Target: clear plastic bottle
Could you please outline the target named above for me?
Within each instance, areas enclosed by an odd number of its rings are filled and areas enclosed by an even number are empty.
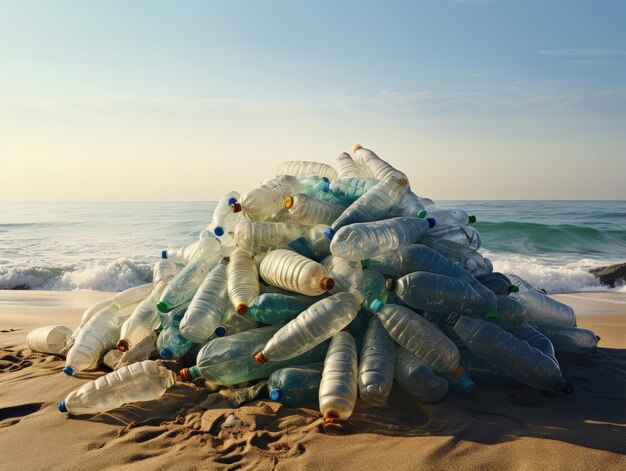
[[[189,262],[169,283],[163,292],[157,306],[158,310],[164,314],[182,305],[190,302],[196,292],[206,276],[217,264],[221,257],[221,245],[216,238],[207,238],[200,239],[201,243]]]
[[[401,197],[391,210],[390,215],[399,216],[425,218],[427,213],[425,206],[432,204],[432,200],[425,198],[421,198],[408,189]]]
[[[322,375],[323,363],[318,363],[284,368],[274,371],[269,378],[268,383],[268,391],[270,399],[281,403],[288,407],[295,408],[308,404],[315,403],[318,399],[319,387]]]
[[[235,213],[240,208],[243,212],[244,217],[249,220],[257,221],[266,219],[283,209],[284,205],[284,197],[299,193],[299,182],[297,178],[289,175],[283,175],[267,182],[262,185],[251,190],[242,197],[240,206],[236,204],[232,206]]]
[[[560,389],[564,392],[571,392],[572,388],[562,377],[558,364],[553,358],[545,354],[496,325],[492,323],[468,317],[451,314],[447,322],[466,344],[469,350],[492,365],[520,382],[536,389],[545,390]]]
[[[169,325],[161,331],[157,339],[156,346],[161,358],[168,360],[182,358],[195,344],[180,334],[180,323],[187,310],[187,307],[177,309],[171,316]]]
[[[298,178],[299,184],[299,192],[314,197],[326,200],[329,195],[330,182],[328,178],[315,176],[304,176]]]
[[[579,354],[591,353],[596,351],[598,342],[601,339],[592,331],[587,329],[575,327],[564,327],[544,325],[538,328],[545,336],[549,338],[557,351]]]
[[[408,179],[406,175],[398,170],[382,159],[369,149],[363,148],[360,144],[356,144],[353,148],[354,159],[363,167],[368,168],[370,173],[375,179],[387,181],[392,180],[405,180],[408,184]]]
[[[338,176],[337,171],[332,166],[318,162],[310,161],[283,161],[278,166],[276,170],[276,176],[279,177],[285,175],[290,175],[295,177],[308,176],[313,176],[324,177],[331,181],[337,180]]]
[[[281,325],[290,321],[306,310],[315,303],[321,299],[317,297],[312,297],[294,294],[268,293],[264,293],[253,300],[248,307],[246,314],[247,317],[267,325]]]
[[[316,303],[280,329],[268,342],[264,347],[255,357],[260,364],[292,358],[305,352],[329,338],[349,324],[356,316],[364,299],[363,295],[357,290],[348,293],[344,292],[333,295]]]
[[[558,363],[555,356],[555,350],[550,340],[542,333],[530,325],[526,322],[524,322],[519,325],[505,329],[507,330],[519,339],[527,342],[531,346],[537,349],[546,355],[552,357]]]
[[[246,221],[242,221],[238,225],[235,231],[235,243],[242,249],[252,254],[264,252],[268,251],[272,249],[289,247],[291,243],[307,245],[306,237],[309,229],[302,225],[282,222]],[[304,241],[297,242],[300,239]]]
[[[387,283],[385,277],[379,272],[370,268],[364,270],[363,275],[358,285],[359,291],[363,294],[365,298],[362,305],[368,311],[374,314],[376,314],[388,300],[389,291],[387,289]]]
[[[279,287],[286,290],[310,296],[317,296],[322,294],[330,289],[334,286],[334,282],[330,275],[321,264],[290,250],[278,249],[268,253],[260,264],[259,273],[266,283]]]
[[[334,286],[329,292],[333,294],[344,291],[350,291],[350,289],[358,287],[359,284],[363,276],[363,262],[352,262],[340,257],[334,255],[330,255],[323,259],[321,263],[328,272],[334,281]]]
[[[430,231],[421,239],[421,243],[429,246],[434,247],[436,242],[441,241],[449,241],[470,249],[477,251],[481,246],[481,238],[479,233],[473,226],[460,226],[456,227],[444,227]]]
[[[461,209],[444,209],[433,204],[426,206],[427,216],[435,218],[441,227],[452,226],[452,227],[463,226],[476,222],[476,217],[467,213],[467,212]]]
[[[153,268],[153,288],[156,288],[157,284],[161,282],[165,282],[169,283],[179,272],[179,268],[174,261],[167,259],[159,259],[155,264]]]
[[[167,259],[179,264],[185,265],[189,263],[194,257],[197,251],[199,250],[203,243],[201,238],[185,246],[181,247],[170,246],[166,249],[162,251],[161,255],[163,259]]]
[[[254,353],[264,346],[280,326],[271,326],[250,330],[227,336],[216,338],[206,343],[197,355],[197,364],[190,368],[182,370],[180,374],[184,380],[189,381],[201,376],[208,380],[220,385],[232,385],[251,380],[269,377],[274,371],[286,367],[323,361],[329,343],[323,343],[303,354],[290,360],[273,362],[262,365],[258,364],[253,357]]]
[[[232,307],[228,295],[228,282],[227,273],[228,259],[225,258],[207,275],[195,294],[180,324],[180,333],[189,340],[195,343],[202,343],[210,337],[218,326],[227,310]]]
[[[284,206],[288,210],[290,218],[302,225],[309,226],[320,224],[329,225],[341,215],[345,208],[335,204],[301,193],[291,196],[287,196],[284,201]]]
[[[354,408],[357,397],[357,378],[358,372],[356,344],[350,333],[343,331],[336,333],[333,337],[326,356],[319,391],[319,406],[325,422],[331,422],[335,420],[344,420],[350,417]]]
[[[174,373],[154,361],[148,360],[142,362],[130,364],[88,383],[84,384],[81,388],[71,392],[59,405],[59,410],[74,415],[102,413],[120,407],[125,404],[134,402],[154,400],[159,398],[171,387],[175,384],[176,378]]]
[[[395,357],[396,353],[395,344],[377,317],[371,317],[363,341],[360,358],[358,380],[358,386],[361,399],[368,404],[378,407],[385,406],[393,385]]]
[[[406,189],[406,181],[402,182],[394,180],[392,181],[380,181],[349,206],[331,225],[327,232],[327,236],[332,239],[335,233],[344,226],[356,223],[375,221],[384,218],[389,212],[391,208],[399,199],[402,194]],[[341,180],[336,183],[344,182],[348,180]]]
[[[395,283],[391,282],[389,286],[402,301],[414,308],[426,311],[442,313],[454,312],[489,319],[497,317],[497,313],[494,309],[495,295],[485,288],[485,293],[490,293],[489,297],[481,296],[470,284],[464,280],[434,273],[424,272],[414,272],[397,279]]]
[[[421,242],[432,248],[474,276],[487,275],[493,272],[493,266],[490,260],[484,257],[475,250],[459,244],[453,241],[440,238],[436,238],[424,237]]]
[[[259,295],[259,278],[256,265],[250,254],[237,246],[231,254],[227,272],[228,274],[228,292],[230,300],[238,314],[245,314],[251,301]]]
[[[499,370],[489,363],[468,350],[464,349],[460,351],[461,359],[461,363],[465,371],[479,384],[510,386],[520,386],[520,382],[509,376],[504,372]]]
[[[332,202],[341,206],[349,206],[357,200],[372,188],[378,184],[378,180],[367,178],[348,178],[333,182],[329,184],[326,192],[321,194],[310,196],[316,196],[328,201]]]
[[[439,401],[447,395],[449,388],[448,382],[442,377],[435,374],[431,368],[417,357],[405,349],[400,347],[397,354],[395,365],[395,380],[406,392],[423,402],[434,403]]]
[[[231,335],[241,332],[257,328],[258,324],[257,321],[246,316],[239,315],[235,310],[231,308],[226,311],[219,325],[215,330],[215,334],[217,337]]]
[[[358,261],[370,258],[396,250],[403,246],[417,242],[430,228],[435,226],[435,221],[431,219],[425,219],[402,217],[398,217],[380,221],[350,224],[339,229],[332,239],[330,246],[331,253],[351,261]]]
[[[510,296],[517,300],[523,305],[526,310],[526,316],[529,323],[540,326],[547,325],[565,327],[572,327],[576,326],[576,318],[574,310],[569,306],[556,300],[551,298],[536,288],[529,289],[526,282],[513,275],[508,275],[511,280],[519,287],[519,292],[513,293]]]
[[[517,292],[518,288],[512,284],[510,279],[500,272],[487,273],[489,274],[475,275],[475,276],[478,281],[497,295],[502,295],[507,296],[513,292]]]
[[[60,325],[54,325],[52,326],[48,326],[40,327],[29,332],[26,338],[27,345],[32,351],[52,354],[64,354],[66,350],[66,343],[73,333],[68,327]]]
[[[498,317],[491,320],[504,329],[514,328],[526,322],[526,312],[523,306],[517,301],[509,296],[500,295],[496,295]]]
[[[233,212],[232,206],[238,202],[241,198],[240,194],[234,190],[224,194],[218,202],[214,210],[212,220],[210,227],[213,234],[219,238],[222,244],[230,246],[234,245],[234,232],[238,223],[243,220],[243,216],[242,212]]]
[[[344,152],[337,157],[337,169],[338,179],[355,178],[365,178],[365,174],[362,167],[356,162],[352,158],[348,153]]]

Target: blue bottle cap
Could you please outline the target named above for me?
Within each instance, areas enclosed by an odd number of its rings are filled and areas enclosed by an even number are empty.
[[[62,400],[58,405],[59,411],[65,413],[67,413],[68,412],[66,407],[65,400]]]
[[[72,367],[68,365],[63,369],[63,371],[64,373],[70,376],[72,376],[74,373],[74,371]]]
[[[369,307],[372,312],[377,313],[381,310],[384,304],[381,300],[377,299],[376,299],[371,302]]]
[[[427,223],[428,221],[429,227],[430,228],[435,227],[436,223],[436,220],[433,218],[426,218]]]
[[[215,235],[219,237],[221,237],[224,233],[224,229],[220,226],[216,226],[214,230]]]
[[[162,251],[161,255],[162,259],[167,259],[167,250],[162,250]]]
[[[168,360],[173,358],[173,353],[169,348],[165,348],[159,351],[159,356],[160,354],[161,358]]]
[[[226,332],[226,329],[222,326],[218,326],[215,330],[214,332],[216,337],[221,337],[225,336]]]
[[[229,199],[227,203],[230,206],[236,203],[237,201],[237,199],[233,197]]]
[[[458,379],[460,388],[463,393],[466,393],[471,391],[475,389],[475,384],[473,381],[466,372],[463,372],[459,377]]]
[[[334,236],[335,232],[332,228],[328,228],[325,232],[324,230],[324,235],[330,240],[332,240]]]
[[[273,389],[269,392],[269,396],[272,401],[278,401],[281,399],[282,395],[282,391],[279,389]]]

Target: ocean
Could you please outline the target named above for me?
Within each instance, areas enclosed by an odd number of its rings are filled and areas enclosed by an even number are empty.
[[[0,203],[0,289],[81,290],[118,291],[150,281],[152,265],[168,245],[181,246],[193,242],[210,221],[216,202],[115,202],[111,203]],[[598,290],[607,290],[587,271],[592,268],[626,261],[626,201],[436,201],[442,208],[461,208],[478,218],[474,226],[481,234],[482,242],[481,253],[492,261],[496,271],[516,274],[551,293]]]

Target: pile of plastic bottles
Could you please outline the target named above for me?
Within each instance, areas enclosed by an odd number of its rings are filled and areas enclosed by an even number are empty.
[[[539,390],[571,392],[572,388],[562,377],[554,349],[581,354],[596,349],[598,339],[593,332],[576,327],[575,312],[517,276],[493,272],[492,263],[480,254],[481,237],[471,224],[477,219],[460,209],[444,209],[412,191],[406,175],[358,144],[351,155],[342,152],[335,168],[318,162],[290,161],[281,163],[272,179],[242,195],[230,191],[218,203],[211,222],[196,241],[184,247],[169,247],[154,268],[153,282],[121,292],[88,308],[75,332],[60,327],[39,329],[28,336],[31,349],[53,353],[67,353],[66,375],[95,368],[112,348],[129,355],[157,331],[156,349],[161,358],[188,364],[179,373],[183,381],[199,378],[228,388],[267,377],[269,398],[293,408],[317,402],[325,421],[348,419],[358,398],[375,407],[385,406],[394,382],[420,401],[438,402],[450,391],[461,394],[474,389],[474,383],[523,384]],[[175,383],[175,375],[158,362],[145,359],[129,363],[69,394],[58,407],[73,414],[102,412],[129,402],[156,399]]]

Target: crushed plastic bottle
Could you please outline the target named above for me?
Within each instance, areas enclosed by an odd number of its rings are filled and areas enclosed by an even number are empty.
[[[268,383],[268,392],[271,400],[279,402],[288,407],[295,408],[317,402],[323,366],[323,363],[318,363],[284,368],[274,371],[269,378]]]
[[[394,370],[396,350],[394,342],[386,331],[377,317],[371,317],[363,342],[360,358],[358,380],[358,386],[361,399],[365,402],[376,407],[381,407],[385,405],[392,388],[394,376]]]
[[[336,333],[333,337],[326,356],[319,389],[319,408],[326,423],[338,420],[345,420],[351,416],[357,399],[357,352],[354,339],[350,333],[344,331]]]
[[[259,273],[266,283],[279,287],[285,290],[311,296],[318,296],[333,288],[334,282],[330,275],[322,265],[317,262],[290,250],[280,249],[272,251],[264,258],[259,267]]]
[[[142,362],[128,365],[90,382],[85,384],[80,388],[70,393],[59,405],[59,410],[73,415],[94,414],[105,412],[122,406],[129,403],[159,399],[167,390],[175,384],[176,378],[174,373],[154,361],[147,360]]]
[[[431,368],[417,357],[404,348],[400,347],[396,358],[394,379],[405,391],[419,400],[424,402],[433,403],[439,402],[447,395],[449,388],[448,382],[442,377],[435,374]]]

